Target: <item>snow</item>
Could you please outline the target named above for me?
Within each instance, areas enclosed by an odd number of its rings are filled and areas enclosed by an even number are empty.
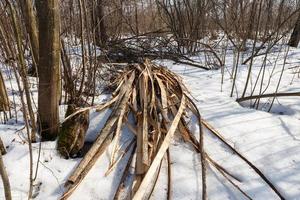
[[[195,99],[202,116],[224,136],[226,140],[262,171],[287,199],[300,199],[300,114],[300,97],[284,97],[276,99],[272,111],[267,113],[269,98],[264,99],[260,111],[249,107],[249,102],[245,102],[241,105],[235,101],[237,95],[230,97],[232,80],[229,73],[233,64],[233,54],[229,52],[226,58],[226,66],[223,86],[221,92],[221,70],[212,70],[208,71],[180,64],[175,64],[171,61],[165,60],[157,61],[182,76],[184,82]],[[0,124],[0,136],[7,147],[8,153],[3,157],[9,176],[13,195],[13,199],[26,199],[29,185],[29,161],[28,146],[25,141],[26,135],[20,109],[19,110],[17,124],[13,119],[7,124]],[[172,168],[172,199],[194,200],[201,199],[201,167],[199,155],[194,152],[191,146],[185,144],[181,138],[176,138],[172,143],[170,149]],[[63,192],[63,186],[68,176],[79,162],[81,158],[65,160],[58,155],[55,149],[56,142],[42,142],[41,147],[41,153],[37,178],[35,182],[35,199],[57,200]],[[205,149],[209,155],[226,169],[242,181],[233,181],[253,199],[279,199],[276,195],[250,167],[215,138],[206,131],[205,136]],[[128,156],[126,156],[108,176],[104,176],[108,168],[111,150],[111,145],[81,183],[70,199],[75,200],[112,199]],[[209,167],[207,178],[208,197],[213,200],[228,199],[246,199],[243,195],[223,178],[213,167]],[[300,49],[290,48],[283,79],[279,88],[279,92],[300,92],[300,79],[296,76],[291,84],[294,70],[289,68],[299,65]],[[102,113],[90,111],[90,124],[87,136],[87,141],[93,141],[106,120],[110,111]],[[167,190],[167,168],[164,160],[157,183],[151,199],[165,199]],[[267,92],[274,92],[283,64],[283,57],[286,47],[281,52]],[[14,94],[18,108],[21,108],[15,81],[6,74],[5,79],[11,102]],[[237,84],[238,96],[242,93],[247,73],[247,66],[239,65]],[[264,87],[266,86],[278,53],[273,53],[268,56],[267,71]],[[264,57],[256,57],[252,75],[253,81],[257,75]],[[34,168],[35,170],[39,149],[39,143],[33,144]],[[126,142],[131,136],[128,129],[124,127],[125,136],[120,140]],[[192,118],[191,125],[196,137],[199,131]],[[37,92],[36,86],[33,84],[31,88],[36,102]],[[107,94],[98,97],[97,102],[101,102],[108,98]],[[0,184],[0,199],[4,198],[2,184]],[[61,106],[61,118],[63,118],[65,106]],[[6,70],[3,65],[2,71]]]

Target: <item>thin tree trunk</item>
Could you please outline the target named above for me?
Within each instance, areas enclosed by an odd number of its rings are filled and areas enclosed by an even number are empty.
[[[252,71],[251,72],[253,63],[254,55],[253,57],[255,49],[258,37],[260,24],[261,12],[261,11],[263,0],[260,0],[259,5],[259,10],[256,28],[256,31],[253,44],[252,50],[252,54],[250,64],[248,70],[247,78],[246,81],[242,96],[243,97],[245,96],[248,86],[250,79],[250,78]]]
[[[245,39],[253,39],[253,34],[254,24],[254,20],[256,13],[257,6],[256,1],[253,1],[252,4],[250,12],[249,20],[248,31],[247,38]]]
[[[80,26],[80,35],[81,41],[80,39],[81,44],[82,68],[82,76],[80,84],[79,92],[78,93],[78,98],[82,93],[85,80],[86,65],[85,44],[84,39],[85,41],[84,33],[85,23],[83,11],[84,12],[86,11],[84,10],[82,0],[78,0],[79,8]]]
[[[39,67],[38,110],[39,125],[41,135],[43,140],[54,140],[57,136],[59,129],[59,117],[58,108],[60,92],[60,72],[59,68],[60,54],[60,31],[59,8],[59,4],[58,0],[46,0],[44,1],[37,1],[37,8],[39,27],[39,46],[40,44],[39,53]]]
[[[2,157],[2,155],[0,152],[0,173],[2,180],[5,194],[5,198],[6,200],[10,200],[12,199],[11,194],[10,182],[9,181],[8,175],[5,168]]]
[[[300,39],[300,13],[299,13],[294,29],[291,36],[288,45],[289,43],[289,46],[293,47],[297,47],[299,43]]]
[[[107,31],[104,20],[104,11],[103,0],[97,0],[96,4],[95,21],[94,27],[96,30],[96,42],[98,46],[105,46],[108,39]]]
[[[38,30],[36,18],[36,15],[33,8],[34,5],[32,0],[20,0],[20,5],[21,3],[22,10],[25,20],[26,29],[28,33],[30,40],[31,47],[33,55],[33,67],[32,74],[36,76],[36,72],[38,60],[39,45],[38,40]]]
[[[16,40],[17,52],[17,57],[19,66],[18,71],[21,77],[23,85],[23,89],[25,92],[26,101],[29,114],[32,126],[31,135],[31,141],[35,143],[36,139],[35,134],[37,129],[36,127],[35,118],[34,114],[31,100],[31,96],[29,88],[29,82],[27,76],[26,65],[25,58],[23,53],[22,36],[22,32],[20,23],[20,19],[18,19],[14,5],[8,0],[5,1],[8,3],[12,18],[13,23],[13,27]]]
[[[9,99],[7,94],[7,90],[6,89],[4,80],[2,74],[2,72],[0,72],[0,111],[8,111],[10,109],[9,104]]]
[[[5,155],[7,153],[6,148],[1,138],[0,139],[0,150],[2,155]]]

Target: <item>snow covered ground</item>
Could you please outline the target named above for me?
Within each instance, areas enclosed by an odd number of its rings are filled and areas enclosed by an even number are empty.
[[[221,92],[221,70],[206,71],[198,68],[175,64],[166,60],[157,62],[161,63],[182,76],[186,85],[195,99],[203,118],[216,128],[229,142],[247,158],[255,164],[280,191],[286,199],[300,199],[300,97],[283,97],[275,100],[273,110],[269,113],[265,111],[263,105],[260,111],[248,107],[249,103],[245,102],[242,106],[235,101],[236,96],[231,98],[230,93],[232,81],[228,72],[231,72],[233,57],[231,53],[226,58],[226,66],[224,84]],[[0,125],[0,136],[7,147],[8,152],[4,157],[4,162],[8,171],[14,200],[22,200],[27,198],[29,174],[29,164],[28,147],[25,141],[25,132],[20,113],[19,114],[19,121],[10,120],[8,124]],[[177,200],[181,199],[194,200],[201,199],[201,168],[199,155],[195,153],[189,145],[183,143],[182,139],[176,137],[170,148],[172,167],[172,197]],[[55,149],[56,142],[43,142],[42,146],[38,172],[35,184],[35,199],[57,199],[63,192],[63,186],[68,176],[81,159],[71,159],[67,160],[60,158]],[[279,199],[276,195],[260,178],[252,169],[217,140],[206,132],[205,139],[205,149],[209,155],[217,161],[225,168],[241,180],[235,183],[241,188],[253,199]],[[109,149],[102,156],[73,194],[70,199],[79,200],[112,199],[121,176],[125,159],[120,163],[116,169],[105,177],[110,157]],[[208,168],[207,185],[209,199],[215,200],[234,199],[244,199],[245,197],[212,168]],[[293,70],[288,68],[300,65],[300,49],[290,49],[282,83],[279,88],[279,92],[300,92],[300,80],[297,76],[291,81],[294,75]],[[91,120],[88,132],[88,140],[93,140],[108,115],[104,113],[91,112],[90,118]],[[151,199],[165,199],[167,186],[167,170],[164,163]],[[275,90],[282,66],[284,51],[282,52],[279,59],[267,93]],[[238,96],[240,96],[244,86],[245,78],[247,74],[247,66],[240,64],[238,72],[237,86]],[[274,53],[268,57],[267,72],[271,72],[278,53]],[[263,56],[256,58],[252,76],[254,78],[259,72]],[[33,144],[34,162],[37,163],[39,143]],[[0,199],[4,199],[3,188],[0,184]],[[8,90],[12,101],[13,89],[9,86]],[[197,128],[191,119],[191,124],[197,136]],[[36,98],[37,87],[33,85],[32,90]],[[100,102],[105,100],[108,96],[102,96],[97,100]],[[10,84],[8,77],[5,78],[8,87]],[[267,105],[270,99],[266,99],[262,101]],[[14,92],[18,90],[12,81]],[[266,84],[270,76],[266,75]]]

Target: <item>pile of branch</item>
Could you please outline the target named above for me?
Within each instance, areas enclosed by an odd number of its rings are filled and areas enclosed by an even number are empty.
[[[194,55],[203,53],[207,57],[211,57],[214,63],[209,63],[206,61],[202,63],[186,56],[186,53],[180,51],[173,45],[174,41],[170,38],[171,39],[159,38],[160,37],[149,38],[145,37],[141,38],[137,38],[130,40],[126,40],[116,41],[109,45],[109,51],[107,52],[107,56],[111,61],[118,62],[141,62],[144,58],[159,59],[168,59],[173,61],[176,63],[183,64],[206,70],[215,69],[219,68],[223,65],[221,60],[216,52],[212,47],[207,44],[196,42],[199,45],[198,50],[193,53]]]
[[[281,197],[281,195],[268,179],[253,164],[227,143],[225,139],[212,127],[202,119],[198,110],[187,91],[179,76],[164,67],[158,66],[146,60],[143,64],[131,64],[125,67],[123,71],[118,75],[113,84],[115,89],[110,100],[103,104],[97,106],[97,110],[100,112],[109,107],[112,111],[104,126],[101,130],[96,140],[91,148],[68,179],[65,185],[66,190],[61,199],[67,199],[77,187],[98,159],[110,144],[113,148],[111,155],[110,164],[107,173],[113,170],[120,160],[129,154],[129,159],[126,160],[127,163],[115,194],[114,199],[132,199],[136,200],[147,199],[150,197],[156,182],[161,166],[162,159],[166,156],[168,165],[168,199],[171,199],[171,185],[172,180],[171,175],[170,153],[168,149],[175,133],[189,143],[201,157],[202,175],[202,198],[207,200],[206,185],[206,168],[209,164],[236,188],[248,198],[251,199],[238,185],[241,181],[216,162],[204,151],[203,132],[204,127],[219,140],[244,161]],[[134,136],[127,147],[122,149],[120,140],[122,133],[122,127],[126,125]],[[187,120],[193,115],[198,118],[199,131],[200,135],[197,138],[190,129]],[[134,167],[134,181],[128,186],[128,181],[126,181],[130,175],[130,166]],[[70,115],[66,120],[71,117],[90,108],[84,108]]]

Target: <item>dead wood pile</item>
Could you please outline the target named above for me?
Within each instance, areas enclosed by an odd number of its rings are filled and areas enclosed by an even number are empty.
[[[129,64],[115,79],[113,86],[115,89],[110,100],[103,104],[96,106],[98,113],[109,107],[112,111],[105,124],[91,148],[80,162],[77,167],[69,177],[65,185],[66,190],[61,199],[67,199],[76,188],[108,146],[112,145],[112,150],[109,169],[107,173],[113,170],[117,163],[129,154],[119,186],[116,191],[114,199],[132,199],[136,200],[147,199],[150,197],[160,170],[163,158],[166,157],[168,162],[168,199],[171,199],[171,184],[172,180],[171,175],[170,153],[168,150],[170,144],[176,133],[192,146],[201,158],[202,174],[202,199],[207,199],[206,184],[206,168],[208,164],[227,179],[226,180],[241,192],[246,198],[251,199],[239,186],[241,181],[233,175],[226,171],[225,168],[212,159],[204,150],[203,140],[204,134],[202,129],[206,128],[210,134],[212,134],[233,152],[249,165],[273,190],[280,198],[283,198],[277,190],[261,171],[236,150],[211,126],[206,121],[202,120],[196,105],[192,100],[180,77],[166,68],[154,64],[147,60],[141,64]],[[124,126],[127,126],[134,136],[133,139],[125,149],[122,149],[120,140]],[[194,135],[188,124],[188,118],[192,115],[196,116],[198,120],[199,132],[198,136]],[[125,187],[127,178],[130,173],[130,166],[134,166],[134,181],[129,187]],[[64,120],[67,120],[91,108],[92,107],[78,110]]]

